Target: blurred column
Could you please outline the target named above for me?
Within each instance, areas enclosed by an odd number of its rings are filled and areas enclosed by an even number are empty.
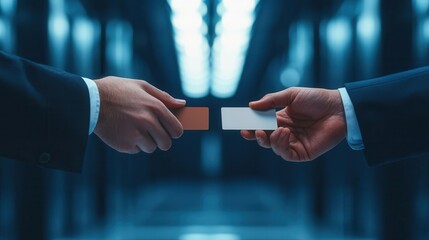
[[[65,3],[64,0],[50,0],[48,23],[48,34],[50,50],[50,65],[63,69],[66,67],[66,57],[68,47],[70,32],[70,25],[69,20],[66,15]]]
[[[211,52],[211,93],[214,97],[223,98],[229,98],[235,95],[240,81],[248,50],[253,26],[256,17],[255,10],[259,0],[221,0],[217,7],[217,13],[219,20],[215,27],[214,40]]]
[[[47,238],[46,227],[46,199],[47,188],[45,184],[47,179],[44,173],[44,170],[33,166],[27,166],[17,169],[14,179],[16,186],[14,190],[16,199],[15,218],[15,230],[17,239],[43,239]],[[48,63],[48,54],[47,41],[48,31],[47,26],[49,5],[47,0],[40,0],[38,1],[18,1],[17,8],[16,25],[16,36],[17,40],[16,49],[16,53],[19,55],[41,63]]]
[[[345,212],[349,210],[351,218],[348,227],[352,233],[373,237],[379,227],[377,215],[376,192],[374,172],[366,166],[366,161],[361,152],[348,150],[352,153],[346,158],[349,162],[347,165],[347,178],[346,184],[350,191],[350,209],[345,209]],[[357,8],[359,11],[356,16],[355,29],[356,38],[354,47],[353,68],[354,72],[350,76],[352,77],[346,81],[363,80],[377,76],[380,71],[380,57],[381,51],[380,47],[381,35],[380,0],[360,0]]]
[[[13,238],[13,232],[15,217],[14,211],[15,205],[14,184],[13,177],[14,179],[13,163],[8,159],[1,159],[0,166],[0,237],[9,238],[7,239]],[[16,0],[0,0],[0,50],[11,53],[15,52],[15,32],[14,19],[16,15]]]
[[[322,59],[326,59],[326,62],[322,63],[322,68],[326,71],[324,76],[326,80],[323,87],[334,88],[342,87],[347,79],[347,76],[350,65],[350,58],[352,42],[352,30],[351,19],[349,15],[344,13],[345,14],[339,14],[321,24],[321,36],[324,41],[324,48],[322,48]]]
[[[427,65],[429,60],[429,0],[413,0],[413,4],[415,15],[415,20],[416,22],[413,29],[414,33],[414,40],[413,45],[414,55],[416,59],[416,63],[418,66],[423,65]]]
[[[315,87],[331,88],[332,89],[343,87],[350,77],[350,69],[352,56],[353,36],[352,20],[353,14],[351,10],[354,6],[353,1],[342,1],[338,11],[331,17],[320,22],[319,29],[319,40],[318,45],[320,53],[317,64],[319,69],[315,71],[315,78],[319,80]],[[313,180],[314,188],[314,207],[315,219],[318,224],[326,224],[341,228],[348,224],[349,220],[349,216],[344,213],[349,200],[344,192],[348,190],[344,181],[346,178],[343,174],[345,168],[344,164],[334,163],[332,161],[340,159],[341,153],[338,152],[345,146],[341,145],[333,151],[320,157],[314,166]],[[333,179],[343,179],[339,181]],[[334,8],[339,6],[332,6]]]
[[[99,74],[99,62],[98,60],[100,48],[99,49],[100,35],[100,24],[97,20],[91,19],[83,15],[74,18],[73,21],[72,31],[73,51],[75,73],[80,74],[85,77],[94,78]]]
[[[65,3],[64,0],[49,0],[49,9],[47,27],[47,33],[49,48],[49,65],[59,68],[64,69],[66,68],[67,50],[68,49],[70,26],[69,21],[66,15]],[[50,182],[49,191],[47,197],[47,203],[50,207],[46,211],[48,230],[48,234],[49,236],[61,234],[65,224],[67,204],[66,192],[70,188],[70,184],[66,184],[64,174],[60,172],[50,173],[49,178],[53,180]]]
[[[287,63],[282,72],[280,78],[281,82],[284,87],[303,86],[311,86],[313,78],[312,74],[313,48],[313,43],[314,39],[313,34],[313,26],[311,22],[307,20],[300,20],[293,24],[290,28],[289,33],[289,37],[290,41],[288,54],[287,59]]]
[[[381,36],[381,24],[380,19],[379,0],[362,0],[361,12],[358,16],[356,25],[357,47],[357,54],[358,62],[357,66],[359,75],[359,79],[365,79],[373,77],[377,71],[379,67],[378,63],[379,57],[380,52],[379,51]]]
[[[134,184],[139,185],[135,181],[139,173],[136,172],[137,168],[132,162],[140,157],[136,156],[130,156],[119,153],[111,149],[106,149],[104,153],[104,159],[107,163],[106,182],[107,186],[105,206],[106,208],[107,224],[113,226],[131,221],[138,216],[135,211],[135,192],[137,188],[133,189]],[[133,60],[134,56],[133,49],[133,26],[127,21],[122,19],[114,18],[106,21],[105,38],[106,46],[104,63],[106,67],[106,73],[110,75],[115,75],[123,77],[133,77]],[[122,234],[114,232],[114,236]],[[139,171],[141,175],[143,171]]]
[[[72,184],[71,189],[66,193],[68,198],[67,213],[67,217],[66,230],[71,233],[78,231],[86,232],[93,228],[96,222],[97,217],[96,212],[97,201],[95,188],[94,184],[95,180],[95,176],[98,176],[99,172],[106,171],[101,166],[97,166],[99,158],[96,150],[97,142],[91,137],[88,142],[84,165],[85,171],[92,172],[90,175],[84,174],[78,178],[69,178],[68,183]],[[82,5],[69,11],[74,11],[75,13],[71,21],[71,44],[74,73],[93,79],[99,77],[100,62],[99,57],[100,47],[101,29],[99,21],[87,16],[85,9],[81,9]],[[103,200],[100,204],[104,204]]]
[[[107,22],[106,33],[106,71],[110,74],[126,77],[132,77],[133,47],[133,29],[130,23],[123,20],[113,19]]]
[[[16,0],[1,0],[0,3],[0,49],[7,52],[12,53],[15,51],[15,36],[14,19],[16,15]]]
[[[415,14],[414,21],[415,19],[414,30],[414,39],[413,46],[415,62],[416,66],[427,66],[429,63],[429,0],[413,0],[413,5]],[[429,217],[429,192],[428,188],[429,184],[429,163],[425,160],[420,162],[418,185],[417,190],[417,196],[416,207],[415,207],[417,227],[419,232],[422,236],[418,237],[424,238],[429,236],[429,223],[427,220]]]
[[[168,1],[172,11],[171,18],[173,29],[173,33],[177,55],[178,65],[180,69],[180,76],[183,93],[188,97],[193,98],[201,98],[205,97],[209,94],[210,82],[210,64],[209,60],[210,54],[210,47],[207,40],[208,26],[204,19],[207,13],[207,6],[205,2],[200,0],[170,0]]]
[[[105,201],[107,220],[108,224],[115,225],[129,221],[132,217],[136,217],[133,198],[130,194],[135,193],[129,190],[133,178],[139,174],[129,170],[133,168],[130,164],[131,159],[136,159],[136,156],[128,156],[115,152],[111,149],[105,149],[105,160],[108,165],[106,174],[108,175],[106,182],[108,190],[106,193],[106,203]],[[106,67],[106,73],[110,75],[115,75],[123,77],[133,77],[133,27],[128,21],[114,17],[106,21],[105,38],[106,43],[105,55],[104,63]]]
[[[219,177],[222,167],[222,161],[221,156],[222,150],[221,148],[222,144],[222,140],[219,134],[214,132],[210,132],[205,134],[204,133],[201,143],[201,149],[202,171],[205,177],[212,178]]]
[[[379,169],[378,181],[379,193],[380,222],[381,226],[379,239],[415,239],[414,230],[415,222],[414,209],[416,189],[416,176],[418,172],[415,165],[416,161],[408,160],[384,166]],[[413,64],[412,40],[413,32],[412,9],[412,1],[394,0],[381,0],[381,17],[383,25],[382,32],[382,65],[383,74],[388,74],[412,68]]]

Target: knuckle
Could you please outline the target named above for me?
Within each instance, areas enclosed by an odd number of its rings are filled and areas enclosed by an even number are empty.
[[[139,123],[140,122],[142,122],[148,125],[152,125],[154,121],[154,118],[152,114],[146,113],[144,114],[142,114],[138,116]]]
[[[170,93],[169,95],[166,91],[160,90],[161,91],[163,96],[166,98],[171,98]]]
[[[159,100],[155,99],[149,103],[148,106],[151,111],[158,114],[162,112],[163,110],[162,106],[163,106],[161,102]]]
[[[142,80],[139,80],[137,81],[144,90],[146,90],[148,83],[146,81]]]
[[[263,96],[265,97],[262,98],[272,98],[273,94],[274,93],[269,93]]]
[[[173,101],[174,99],[170,94],[164,91],[162,91],[163,93],[164,98],[169,101]]]

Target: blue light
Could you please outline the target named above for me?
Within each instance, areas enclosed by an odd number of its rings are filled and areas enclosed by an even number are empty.
[[[429,0],[414,0],[413,3],[414,1],[414,6],[417,13],[421,15],[422,14],[426,14],[429,8]]]
[[[363,0],[363,9],[361,14],[358,18],[357,23],[357,35],[360,41],[364,44],[370,44],[375,43],[378,39],[380,35],[381,28],[381,24],[379,14],[379,0]]]
[[[215,28],[217,36],[214,42],[212,52],[212,71],[211,94],[216,97],[221,98],[228,98],[233,96],[236,92],[240,80],[251,35],[251,29],[255,20],[254,9],[258,2],[257,0],[222,0],[218,6],[217,11],[221,20],[217,23]]]
[[[213,133],[209,133],[204,135],[202,139],[202,166],[203,173],[208,177],[215,177],[219,175],[221,170],[221,140],[219,134]]]
[[[191,30],[189,31],[197,30],[201,29],[203,26],[203,21],[201,15],[196,12],[190,12],[192,13],[180,14],[173,14],[172,19],[172,24],[176,31],[182,31]]]
[[[208,84],[200,83],[201,78],[192,78],[190,77],[182,76],[182,88],[185,95],[191,98],[202,98],[208,95],[209,91],[209,86]]]
[[[225,98],[230,97],[234,95],[238,86],[250,37],[251,28],[255,19],[254,10],[259,0],[224,0],[219,2],[217,9],[220,20],[215,26],[217,39],[215,38],[211,54],[206,36],[208,27],[203,19],[203,15],[207,13],[207,7],[203,1],[199,0],[168,0],[172,11],[171,17],[178,56],[178,63],[181,74],[182,88],[185,94],[189,97],[197,98],[206,96],[210,92],[214,97]]]
[[[298,21],[290,27],[289,36],[290,41],[288,55],[288,65],[282,73],[281,80],[283,85],[291,86],[299,84],[303,76],[301,76],[305,70],[310,64],[313,57],[313,27],[311,23],[307,21]]]
[[[369,42],[373,41],[376,39],[380,32],[380,22],[378,18],[375,15],[371,14],[363,14],[363,15],[359,17],[357,24],[357,32],[359,37],[362,41]]]
[[[70,26],[69,27],[69,22],[65,14],[57,13],[49,15],[48,26],[49,36],[57,41],[63,41],[68,37]]]
[[[73,36],[74,42],[78,45],[76,46],[80,46],[84,48],[90,46],[92,42],[94,35],[94,29],[92,23],[89,19],[85,18],[78,18],[74,21],[73,30]],[[58,24],[66,26],[64,21],[59,21],[55,24],[60,25]]]
[[[2,11],[3,14],[9,16],[9,17],[12,16],[15,11],[16,7],[16,0],[0,0],[0,7]]]
[[[3,18],[0,18],[0,40],[3,40],[6,36],[6,32],[7,32],[6,28],[6,24]]]
[[[209,93],[209,82],[210,62],[209,64],[210,48],[206,36],[208,27],[207,26],[203,19],[203,15],[207,13],[207,6],[200,0],[168,0],[172,11],[171,19],[174,32],[174,36],[177,53],[182,89],[185,95],[192,98],[201,98],[207,96]]]
[[[108,68],[113,74],[131,76],[132,74],[133,47],[132,43],[133,37],[133,29],[130,23],[125,21],[117,20],[112,20],[108,22],[106,32],[107,36],[107,40],[106,53],[108,61]]]
[[[65,68],[66,59],[67,45],[69,40],[70,30],[71,29],[69,20],[66,14],[64,0],[49,0],[49,5],[48,28],[48,35],[50,47],[50,64],[56,67],[61,68]]]
[[[99,37],[100,31],[100,27],[98,22],[90,19],[86,17],[81,16],[74,19],[72,33],[73,44],[76,50],[73,52],[75,59],[75,63],[76,69],[78,73],[87,76],[91,76],[94,72],[93,59],[94,61],[96,47],[95,42]]]
[[[192,12],[199,11],[204,8],[202,0],[169,0],[169,4],[173,11],[180,12]]]
[[[343,50],[350,44],[351,40],[351,28],[349,20],[345,18],[337,18],[328,22],[326,27],[327,39],[328,46],[329,46],[331,50],[336,51],[341,51]]]
[[[226,11],[242,12],[249,13],[253,13],[254,10],[258,2],[258,0],[222,0],[221,2],[222,6],[225,10]]]
[[[244,13],[243,12],[239,13],[229,12],[231,11],[225,13],[222,17],[220,21],[217,25],[219,25],[224,28],[222,29],[235,30],[249,30],[252,26],[255,19],[254,14]]]
[[[1,47],[4,48],[4,42],[7,37],[8,33],[6,21],[2,18],[0,18],[0,39]]]
[[[218,233],[214,234],[198,233],[187,233],[189,234],[185,234],[179,237],[179,240],[239,240],[241,239],[238,235],[229,233]]]
[[[426,18],[423,23],[423,35],[426,40],[429,40],[429,18]]]
[[[51,46],[50,52],[51,64],[56,67],[63,68],[65,67],[66,50],[67,46],[68,39],[70,31],[70,25],[68,20],[64,13],[59,11],[50,14],[48,20],[48,30],[50,46]]]
[[[282,73],[280,79],[281,77],[281,83],[282,83],[284,87],[292,87],[297,86],[300,84],[301,80],[301,74],[299,70],[295,68],[291,67],[287,67]]]

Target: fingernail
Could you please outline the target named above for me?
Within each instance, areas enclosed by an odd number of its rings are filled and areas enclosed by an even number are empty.
[[[176,102],[181,103],[186,103],[186,100],[182,99],[175,99]]]

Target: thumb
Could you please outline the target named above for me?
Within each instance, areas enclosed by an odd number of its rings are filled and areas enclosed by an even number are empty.
[[[298,92],[291,88],[289,89],[284,90],[277,92],[268,94],[259,100],[255,101],[249,103],[249,107],[256,110],[264,110],[271,109],[279,107],[285,107],[291,104],[296,96]]]
[[[148,93],[162,102],[166,107],[170,109],[181,108],[185,106],[186,104],[186,100],[173,98],[170,94],[155,87],[148,83],[143,84],[143,89]]]

